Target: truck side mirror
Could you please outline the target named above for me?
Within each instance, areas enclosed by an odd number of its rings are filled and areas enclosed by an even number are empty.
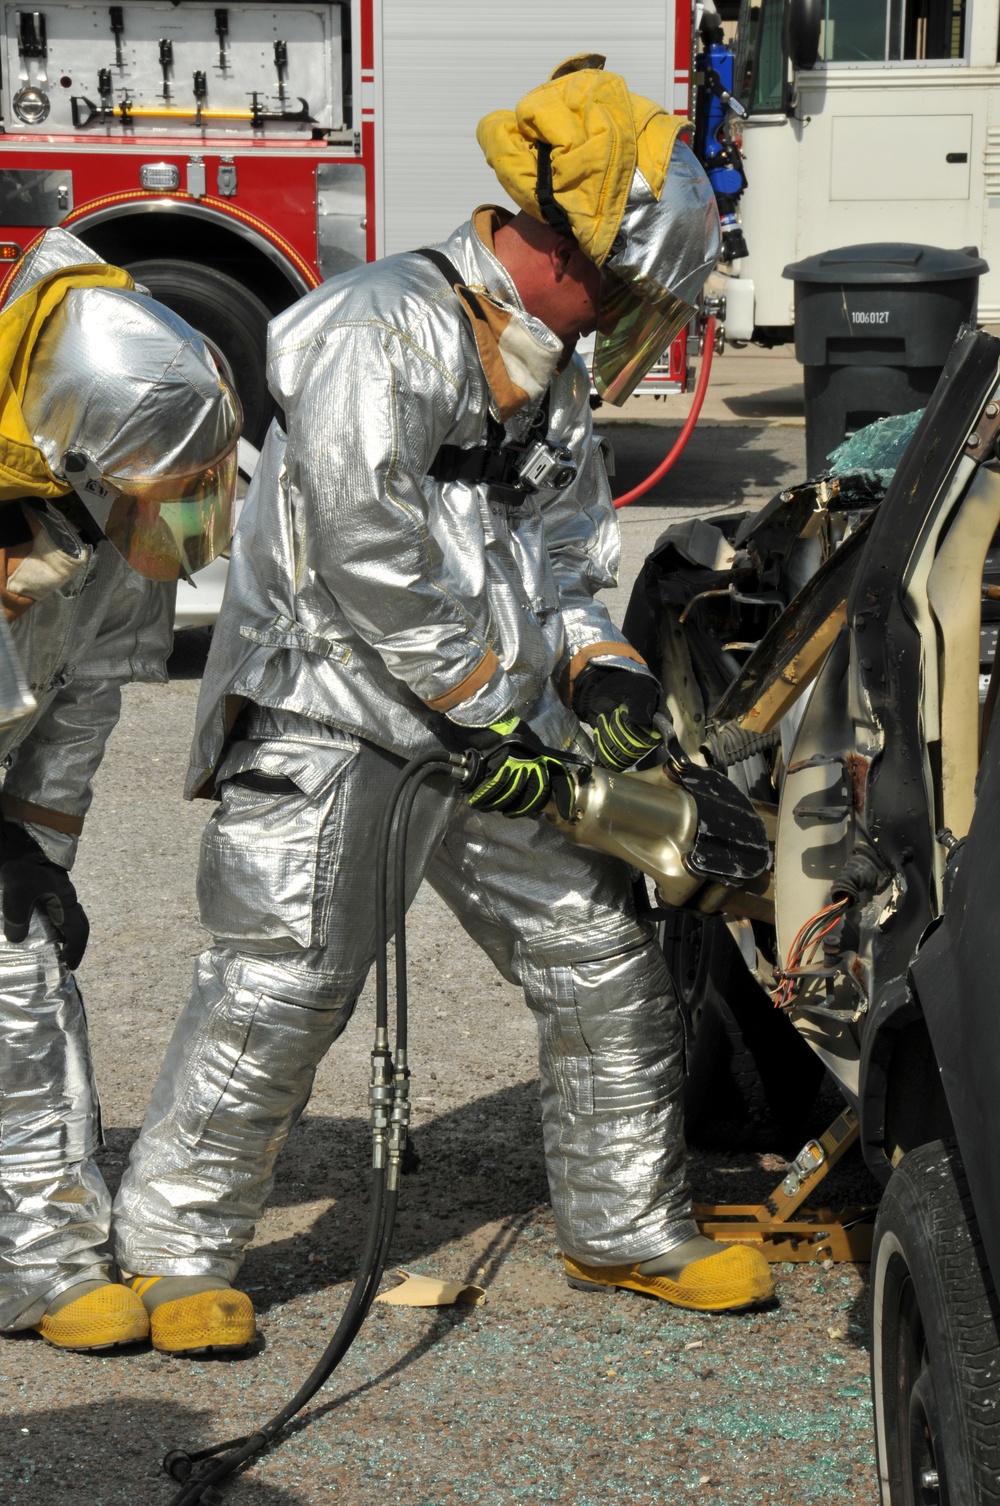
[[[809,70],[815,67],[819,54],[822,8],[822,0],[789,0],[787,23],[788,56],[797,69]]]

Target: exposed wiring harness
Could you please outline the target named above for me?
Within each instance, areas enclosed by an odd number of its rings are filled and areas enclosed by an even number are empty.
[[[647,493],[673,466],[684,449],[697,422],[704,402],[713,360],[716,322],[714,317],[709,316],[705,324],[703,335],[703,356],[690,412],[674,444],[664,459],[643,481],[626,493],[614,500],[614,508],[620,509]]]
[[[369,1092],[372,1151],[371,1203],[368,1230],[355,1284],[332,1340],[302,1386],[276,1415],[250,1434],[195,1451],[170,1450],[162,1463],[169,1476],[183,1483],[169,1506],[216,1506],[224,1499],[218,1487],[270,1448],[286,1426],[326,1382],[353,1343],[375,1298],[386,1264],[395,1221],[410,1110],[407,1055],[406,914],[406,843],[411,810],[421,784],[435,774],[446,774],[464,784],[470,779],[470,766],[463,756],[442,751],[428,752],[409,761],[399,776],[383,817],[376,855],[376,1023]],[[395,1052],[390,1046],[388,1023],[388,872],[394,841],[393,914],[395,941]],[[194,1466],[212,1460],[194,1475]]]
[[[829,904],[807,920],[797,933],[790,947],[784,968],[776,972],[779,984],[774,997],[775,1007],[787,1011],[793,1007],[801,982],[810,975],[810,967],[819,943],[840,924],[851,902],[847,895]]]

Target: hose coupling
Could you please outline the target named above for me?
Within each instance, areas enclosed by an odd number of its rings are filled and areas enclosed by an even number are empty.
[[[473,786],[477,782],[482,762],[481,754],[474,749],[470,749],[460,754],[454,753],[448,755],[450,777],[456,780],[462,787],[467,788]]]
[[[162,1468],[169,1476],[179,1482],[185,1482],[190,1478],[193,1465],[190,1455],[184,1450],[176,1449],[168,1452],[162,1462]]]
[[[411,1106],[407,1098],[397,1098],[393,1105],[391,1117],[390,1134],[390,1148],[394,1145],[397,1139],[401,1139],[400,1154],[405,1146],[406,1132],[411,1116]]]
[[[392,1062],[388,1051],[373,1050],[371,1058],[371,1073],[368,1100],[370,1107],[370,1121],[373,1131],[384,1133],[388,1129],[394,1094],[392,1075]]]
[[[389,1136],[390,1156],[401,1159],[405,1151],[407,1142],[407,1131],[411,1116],[411,1105],[409,1099],[409,1082],[410,1074],[404,1058],[405,1053],[400,1052],[400,1059],[397,1063],[393,1086],[393,1096]]]

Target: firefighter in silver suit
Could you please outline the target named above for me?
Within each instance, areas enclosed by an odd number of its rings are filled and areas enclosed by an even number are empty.
[[[93,1158],[99,1139],[99,1113],[81,996],[73,975],[87,943],[88,923],[69,876],[106,742],[119,717],[123,682],[164,679],[171,638],[175,583],[182,570],[195,570],[229,541],[240,411],[198,335],[65,231],[48,231],[18,266],[0,313],[0,600],[26,684],[25,714],[0,728],[0,755],[4,767],[0,819],[0,1332],[34,1327],[54,1345],[99,1350],[147,1337],[148,1315],[133,1291],[109,1278],[110,1197]]]
[[[692,1220],[681,1125],[681,1029],[670,981],[649,924],[636,915],[625,865],[568,844],[538,816],[574,749],[589,749],[584,719],[602,761],[624,768],[652,749],[659,686],[596,597],[615,580],[620,545],[605,472],[592,435],[588,371],[573,351],[578,335],[597,328],[595,379],[609,401],[621,402],[689,317],[719,249],[718,218],[709,186],[676,121],[590,57],[571,60],[516,107],[483,120],[478,139],[520,214],[484,207],[440,246],[358,269],[322,285],[270,325],[268,379],[286,421],[272,426],[237,531],[228,585],[203,684],[188,792],[220,797],[204,834],[199,879],[200,918],[215,942],[202,956],[116,1205],[116,1257],[151,1311],[153,1345],[181,1354],[246,1344],[255,1333],[251,1300],[231,1287],[271,1186],[276,1156],[308,1099],[317,1062],[346,1026],[374,956],[373,836],[402,759],[440,745],[478,750],[482,774],[472,794],[423,785],[414,808],[407,853],[411,895],[425,876],[508,979],[521,985],[538,1022],[544,1141],[551,1195],[569,1280],[588,1289],[628,1286],[692,1308],[749,1306],[773,1291],[760,1253],[702,1240]],[[540,480],[531,491],[521,471],[531,464]]]

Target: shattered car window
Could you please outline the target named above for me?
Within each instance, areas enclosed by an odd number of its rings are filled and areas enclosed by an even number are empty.
[[[875,475],[886,487],[898,465],[923,414],[922,408],[910,413],[881,419],[857,431],[829,454],[831,473],[841,475],[850,472],[865,472]]]

